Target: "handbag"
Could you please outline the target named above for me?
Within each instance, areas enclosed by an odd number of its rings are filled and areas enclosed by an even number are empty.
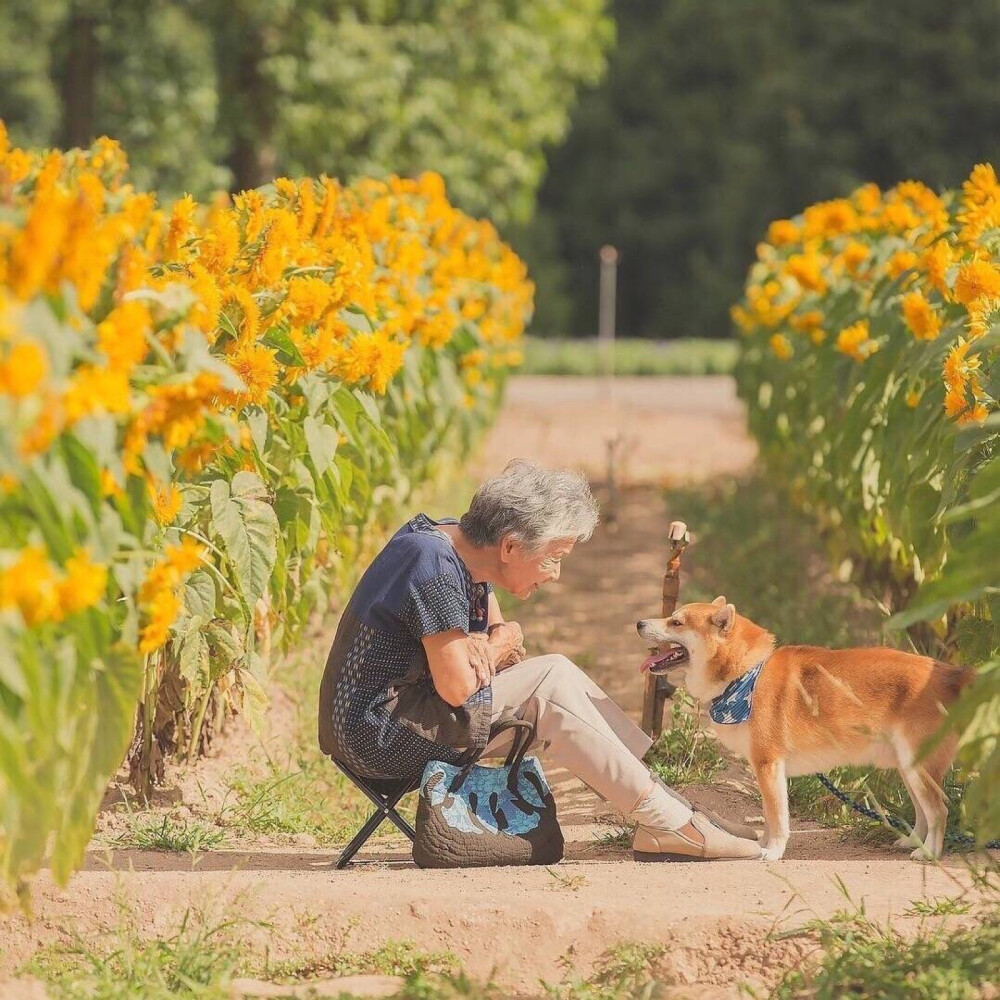
[[[433,760],[426,765],[422,776],[417,809],[413,859],[419,868],[471,867],[557,863],[563,856],[564,840],[557,819],[555,802],[537,757],[524,757],[536,731],[529,720],[510,718],[501,721],[494,729],[492,736],[511,728],[519,730],[503,767],[482,766],[471,761],[460,766]]]

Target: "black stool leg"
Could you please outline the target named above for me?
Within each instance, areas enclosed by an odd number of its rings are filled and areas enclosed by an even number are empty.
[[[376,811],[369,818],[343,851],[335,866],[337,870],[346,868],[357,852],[378,828],[385,819],[389,819],[412,843],[415,838],[415,831],[398,813],[395,807],[405,794],[413,788],[410,783],[402,782],[397,789],[386,795],[380,794],[372,789],[365,780],[340,761],[334,762],[370,800],[376,807]]]
[[[385,813],[380,810],[373,813],[343,851],[335,866],[339,870],[347,866],[358,851],[381,824],[385,817]]]
[[[415,831],[396,811],[395,806],[405,792],[380,803],[376,803],[378,807],[351,841],[345,848],[336,864],[336,869],[342,869],[346,867],[357,852],[378,828],[384,820],[388,819],[413,842],[415,838]]]

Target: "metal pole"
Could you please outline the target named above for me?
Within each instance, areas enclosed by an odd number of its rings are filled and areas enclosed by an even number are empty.
[[[605,520],[611,530],[616,529],[618,495],[617,482],[618,472],[617,453],[621,443],[621,436],[618,429],[614,355],[616,328],[616,289],[619,254],[615,247],[605,244],[599,251],[600,270],[599,285],[598,346],[598,359],[603,382],[603,391],[610,408],[610,433],[606,438],[608,498]]]
[[[598,345],[603,375],[609,376],[613,375],[614,347],[616,331],[616,293],[617,271],[619,256],[617,249],[607,243],[599,251],[600,267],[598,333]]]

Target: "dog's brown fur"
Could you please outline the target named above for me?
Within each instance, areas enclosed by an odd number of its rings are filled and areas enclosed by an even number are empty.
[[[693,603],[678,608],[670,618],[641,621],[637,627],[641,636],[660,647],[681,644],[687,652],[685,687],[704,704],[721,694],[728,684],[767,658],[753,692],[751,717],[743,724],[712,725],[724,744],[747,757],[755,772],[763,799],[765,827],[761,843],[768,860],[782,857],[789,835],[787,776],[811,773],[842,765],[870,765],[898,768],[913,802],[916,820],[912,836],[899,839],[899,846],[915,846],[913,858],[937,857],[941,853],[948,810],[941,785],[956,750],[957,736],[947,734],[922,755],[924,744],[939,728],[948,707],[974,676],[973,670],[885,647],[837,649],[809,646],[785,646],[776,650],[773,634],[737,613],[721,596],[711,604]]]

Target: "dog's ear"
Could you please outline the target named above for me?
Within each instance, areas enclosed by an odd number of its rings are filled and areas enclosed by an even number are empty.
[[[713,612],[711,619],[712,623],[721,629],[724,635],[728,635],[732,630],[735,620],[735,606],[727,603],[717,611]]]
[[[717,607],[721,607],[725,606],[727,602],[725,597],[720,595],[711,603]]]

